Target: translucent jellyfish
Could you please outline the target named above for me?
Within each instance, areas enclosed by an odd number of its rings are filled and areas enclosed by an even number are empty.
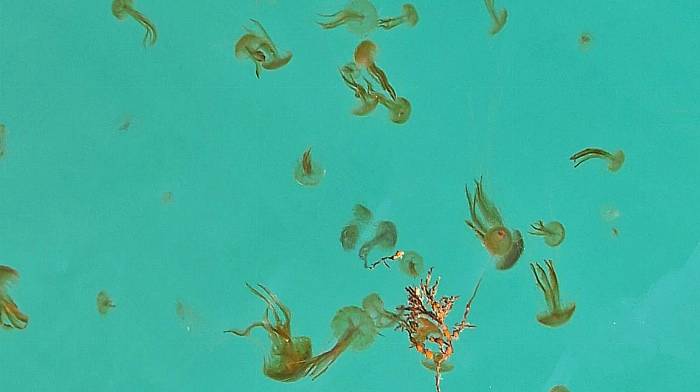
[[[365,116],[372,112],[377,107],[379,100],[370,83],[367,81],[367,88],[356,81],[356,77],[359,77],[359,72],[353,62],[341,68],[340,71],[341,76],[345,83],[354,93],[355,97],[359,99],[360,105],[353,110],[352,113],[359,116]]]
[[[281,54],[260,22],[251,19],[251,22],[258,28],[255,30],[245,28],[246,32],[236,43],[234,47],[234,53],[237,58],[242,59],[249,59],[254,62],[256,77],[260,77],[262,69],[271,70],[280,68],[289,63],[292,57],[292,53],[288,52]]]
[[[271,291],[262,285],[258,285],[262,292],[248,285],[251,292],[263,300],[267,306],[262,320],[253,323],[244,329],[232,329],[224,332],[240,336],[248,336],[254,328],[263,328],[267,333],[271,342],[271,350],[264,362],[263,371],[266,376],[272,379],[283,382],[291,382],[302,378],[306,375],[312,359],[312,348],[310,338],[303,336],[294,338],[291,332],[291,312]],[[272,314],[272,320],[269,319]]]
[[[145,16],[133,8],[133,0],[114,0],[112,3],[112,14],[119,20],[124,20],[128,15],[135,20],[145,28],[146,32],[143,41],[144,46],[148,45],[152,46],[155,45],[157,38],[157,32],[154,24]]]
[[[378,333],[378,330],[371,316],[364,310],[355,306],[348,306],[339,310],[336,314],[331,323],[331,327],[335,337],[338,339],[336,343],[330,350],[318,355],[309,361],[310,365],[306,373],[315,379],[322,375],[337,359],[340,355],[348,349],[359,351],[369,347],[373,342]]]
[[[371,211],[366,207],[361,204],[356,204],[353,208],[353,215],[355,222],[361,225],[367,225],[371,220],[373,215]]]
[[[494,0],[484,0],[488,12],[492,20],[492,26],[490,32],[491,35],[495,35],[503,28],[506,23],[508,14],[505,8],[498,12],[495,10]]]
[[[16,304],[7,292],[9,284],[15,282],[19,279],[19,275],[17,271],[7,266],[0,265],[0,326],[7,329],[22,329],[26,328],[29,320],[28,316],[22,313]]]
[[[590,33],[584,32],[579,36],[579,37],[578,41],[580,49],[585,51],[589,49],[592,43],[592,39],[593,39]]]
[[[168,191],[165,192],[164,191],[161,197],[161,200],[163,204],[169,204],[173,202],[174,198],[174,196],[172,192]]]
[[[325,174],[325,169],[317,162],[312,161],[311,147],[304,152],[295,169],[294,173],[294,177],[297,183],[304,186],[313,186],[318,185]]]
[[[411,105],[409,101],[403,97],[399,97],[394,100],[390,100],[379,94],[377,95],[379,99],[379,103],[386,107],[389,111],[391,121],[398,124],[402,124],[406,122],[410,117],[411,111]]]
[[[372,293],[365,297],[362,303],[362,308],[371,316],[377,329],[382,329],[395,326],[401,321],[401,314],[386,310],[383,301],[379,295],[375,293]]]
[[[365,263],[365,267],[368,267],[367,259],[369,254],[375,247],[386,250],[394,248],[397,242],[397,232],[395,224],[390,221],[380,221],[377,226],[374,237],[364,243],[361,247],[358,255]]]
[[[574,163],[574,167],[577,167],[583,163],[591,159],[602,159],[607,161],[609,171],[614,172],[618,171],[623,165],[625,158],[624,152],[621,150],[611,153],[601,149],[595,148],[586,148],[574,154],[570,158]]]
[[[551,260],[546,260],[545,263],[548,273],[537,263],[531,263],[530,265],[538,287],[542,290],[547,304],[548,310],[537,315],[537,320],[542,324],[551,327],[557,327],[567,322],[571,317],[575,310],[575,303],[569,303],[562,307],[560,300],[559,286],[558,279]]]
[[[112,300],[106,291],[100,291],[97,295],[96,300],[96,304],[98,312],[102,315],[106,315],[111,309],[116,307]]]
[[[411,277],[415,278],[422,275],[424,267],[424,260],[421,255],[414,251],[406,251],[403,256],[399,262],[399,269],[405,274]]]
[[[565,237],[565,231],[564,227],[560,222],[554,221],[549,222],[545,224],[541,220],[531,225],[532,231],[529,232],[530,234],[544,237],[545,243],[551,247],[555,247],[561,244]]]
[[[407,26],[412,27],[417,24],[419,19],[417,11],[412,4],[404,4],[402,7],[403,12],[400,16],[392,18],[380,19],[378,23],[378,26],[384,29],[388,30],[398,26],[405,23]]]
[[[519,231],[514,229],[512,233],[504,224],[500,213],[496,207],[488,198],[483,189],[482,179],[475,181],[475,194],[472,196],[465,185],[465,191],[470,212],[471,220],[465,220],[465,222],[475,233],[490,254],[496,257],[496,268],[500,270],[505,270],[511,268],[518,260],[524,249],[524,242]]]
[[[325,29],[332,29],[344,25],[352,32],[363,35],[368,33],[378,26],[378,16],[376,8],[367,0],[352,0],[346,5],[344,9],[333,14],[319,15],[329,20],[326,22],[319,22],[320,26]]]
[[[619,218],[621,214],[619,210],[613,206],[603,206],[601,209],[601,218],[607,222],[612,222]]]
[[[360,204],[356,204],[353,208],[353,220],[344,227],[341,232],[340,237],[341,246],[347,251],[354,249],[361,233],[366,225],[372,220],[372,212],[366,207]]]
[[[4,157],[5,153],[6,145],[5,138],[6,140],[6,130],[5,125],[0,123],[0,159]]]
[[[569,392],[569,390],[566,386],[562,385],[554,385],[550,390],[550,392]]]
[[[354,55],[354,61],[358,67],[367,69],[369,73],[391,97],[394,101],[397,98],[395,90],[390,84],[384,71],[376,65],[375,60],[377,50],[377,46],[372,41],[367,40],[363,41],[356,47]]]

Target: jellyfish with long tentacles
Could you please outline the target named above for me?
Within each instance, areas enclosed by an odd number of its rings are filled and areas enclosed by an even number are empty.
[[[366,40],[363,41],[356,47],[354,55],[355,64],[360,68],[365,68],[369,73],[395,101],[397,97],[396,92],[389,82],[385,72],[377,65],[375,59],[377,51],[377,46],[372,41]]]
[[[112,13],[118,20],[123,20],[128,16],[132,18],[144,27],[146,31],[143,40],[143,46],[147,45],[154,46],[157,40],[157,31],[154,24],[144,15],[142,14],[133,7],[133,0],[114,0],[112,3]]]
[[[317,23],[324,29],[332,29],[344,25],[352,32],[363,35],[369,33],[377,27],[378,23],[378,15],[376,9],[372,3],[366,0],[352,0],[342,10],[332,14],[321,14],[320,16],[326,18],[327,21]]]
[[[16,282],[19,278],[18,272],[11,267],[0,265],[0,327],[7,329],[23,329],[27,326],[29,319],[27,315],[21,312],[17,305],[7,292],[8,285],[13,282]]]
[[[379,19],[378,26],[386,30],[394,28],[402,24],[412,27],[417,24],[419,19],[417,11],[415,7],[411,4],[404,4],[402,7],[402,13],[400,16],[396,17]]]
[[[608,170],[611,172],[616,172],[621,168],[625,160],[625,155],[623,151],[619,150],[613,153],[597,148],[586,148],[572,155],[569,159],[573,161],[575,167],[577,167],[583,163],[591,159],[600,159],[606,161],[608,165]]]
[[[500,213],[496,206],[490,201],[483,189],[483,179],[479,179],[475,184],[475,192],[472,196],[465,185],[465,191],[470,213],[471,220],[464,220],[468,227],[472,229],[489,253],[496,258],[496,268],[500,270],[505,270],[511,268],[518,260],[524,249],[524,243],[521,234],[518,230],[511,231],[505,226]]]
[[[548,310],[537,315],[537,319],[541,324],[551,327],[557,327],[562,325],[568,321],[572,316],[576,308],[575,302],[569,303],[563,306],[560,301],[559,284],[558,278],[554,268],[552,260],[546,260],[545,264],[547,271],[537,263],[531,263],[530,265],[537,285],[543,293],[546,301]]]
[[[294,173],[294,177],[297,183],[304,186],[317,186],[325,175],[325,169],[316,161],[312,161],[311,148],[308,148],[303,154],[296,167]]]
[[[545,224],[541,219],[535,223],[531,225],[531,231],[529,231],[530,234],[543,237],[546,244],[551,247],[555,247],[560,245],[563,241],[565,237],[565,231],[564,227],[560,222],[556,221],[552,221]]]
[[[255,73],[257,78],[260,78],[262,69],[273,70],[280,68],[289,63],[292,57],[292,53],[288,52],[281,54],[265,29],[259,21],[252,19],[250,20],[255,25],[256,29],[244,28],[246,32],[234,45],[234,53],[237,58],[242,59],[250,59],[255,65]]]

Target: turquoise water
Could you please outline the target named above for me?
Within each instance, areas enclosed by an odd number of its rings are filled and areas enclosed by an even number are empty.
[[[267,379],[260,371],[270,342],[262,330],[245,339],[222,333],[260,319],[265,305],[245,288],[245,282],[266,284],[292,309],[292,332],[312,338],[316,353],[335,344],[329,321],[340,307],[360,304],[366,294],[377,291],[391,307],[406,302],[403,287],[417,283],[394,268],[365,271],[354,252],[343,252],[337,239],[356,202],[368,206],[377,218],[397,223],[400,249],[417,250],[442,278],[441,294],[463,295],[453,315],[455,323],[477,279],[484,278],[469,319],[479,327],[465,332],[455,344],[454,371],[443,374],[442,391],[543,391],[562,383],[574,391],[671,391],[696,389],[700,342],[696,330],[700,272],[698,124],[698,24],[700,6],[696,1],[659,2],[590,1],[564,4],[496,1],[510,13],[506,26],[495,38],[488,35],[490,23],[482,2],[415,2],[421,19],[417,26],[371,33],[380,49],[377,60],[401,96],[409,98],[414,111],[406,125],[393,125],[382,107],[366,118],[349,114],[356,102],[337,74],[361,38],[342,28],[325,32],[316,25],[317,14],[338,11],[345,1],[211,1],[195,3],[137,0],[135,6],[155,23],[159,37],[154,48],[142,47],[143,28],[132,20],[119,22],[112,16],[109,1],[31,1],[31,5],[3,0],[0,4],[0,123],[6,124],[5,153],[0,163],[0,264],[14,267],[22,277],[7,291],[31,320],[25,330],[0,330],[3,388],[18,391],[158,391],[434,391],[432,375],[421,366],[404,333],[387,330],[366,351],[344,353],[322,378],[286,384]],[[464,226],[467,210],[463,185],[483,175],[487,191],[510,226],[524,232],[535,220],[560,220],[567,228],[567,240],[554,250],[527,233],[525,253],[511,271],[497,271],[481,244]],[[251,18],[261,20],[279,48],[295,54],[289,65],[255,78],[253,63],[235,59],[231,50]],[[554,258],[564,301],[576,301],[577,311],[566,325],[552,330],[537,323],[535,315],[546,308],[527,263]],[[568,156],[587,146],[624,150],[628,159],[618,173],[609,173],[602,162],[591,161],[574,170]],[[309,147],[328,172],[318,187],[302,188],[291,177],[298,158]],[[95,294],[107,290],[118,307],[102,318],[95,309]],[[401,1],[375,1],[381,16],[398,14]],[[589,50],[582,52],[576,40],[584,30],[594,37]],[[601,211],[619,209],[620,217],[609,223]],[[175,313],[178,301],[185,306],[182,318]]]

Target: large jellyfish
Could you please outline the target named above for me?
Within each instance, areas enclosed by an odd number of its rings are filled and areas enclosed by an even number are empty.
[[[289,63],[292,57],[292,53],[288,52],[281,54],[264,28],[261,23],[256,20],[251,19],[251,22],[257,27],[257,31],[251,29],[245,28],[246,32],[236,43],[234,47],[234,53],[237,58],[242,59],[250,59],[255,65],[255,71],[256,77],[260,78],[262,69],[271,70],[280,68]]]
[[[575,167],[577,167],[583,163],[591,159],[601,159],[607,162],[608,168],[609,171],[614,172],[618,171],[622,166],[625,160],[625,156],[623,151],[619,150],[613,153],[597,148],[586,148],[572,155],[569,159],[573,161]]]
[[[157,32],[154,24],[145,16],[138,11],[133,6],[133,0],[114,0],[112,3],[112,12],[115,17],[120,20],[124,20],[127,16],[131,17],[145,28],[146,32],[143,41],[144,46],[148,45],[152,46],[155,45],[157,38]]]
[[[504,225],[503,220],[497,208],[488,198],[483,189],[482,179],[475,181],[475,194],[472,196],[465,185],[465,190],[470,212],[471,220],[465,220],[466,224],[472,229],[490,254],[496,257],[496,268],[500,270],[505,270],[510,268],[516,263],[523,251],[524,247],[524,242],[520,232],[516,230],[511,231]]]
[[[244,329],[232,329],[224,331],[239,336],[248,336],[254,328],[263,328],[267,333],[271,342],[271,348],[270,353],[264,362],[263,371],[266,376],[272,379],[283,382],[292,382],[304,377],[307,373],[309,365],[308,361],[312,358],[312,348],[310,338],[304,336],[294,337],[291,331],[291,312],[277,297],[274,293],[262,285],[258,285],[262,292],[246,284],[250,291],[264,301],[267,306],[261,321],[255,322]],[[272,320],[269,319],[272,314]]]
[[[542,290],[547,304],[548,310],[537,315],[537,320],[542,324],[551,327],[557,327],[567,322],[571,317],[575,310],[575,303],[570,303],[563,306],[560,301],[559,286],[558,279],[551,260],[546,260],[545,264],[547,268],[547,272],[537,263],[531,263],[530,265],[538,287]]]
[[[378,23],[378,16],[376,8],[368,0],[352,0],[346,5],[344,9],[332,14],[325,14],[319,15],[328,19],[326,22],[319,22],[320,26],[325,29],[332,29],[344,24],[351,32],[363,35],[368,33],[377,27]]]
[[[10,267],[6,266],[0,265],[0,326],[7,329],[22,329],[26,328],[29,320],[28,316],[21,312],[16,304],[7,292],[7,289],[9,284],[18,280],[19,276],[18,272]]]

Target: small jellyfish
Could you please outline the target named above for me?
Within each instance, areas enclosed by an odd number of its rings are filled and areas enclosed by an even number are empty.
[[[605,206],[601,208],[601,218],[607,222],[612,222],[619,218],[621,215],[620,211],[616,208],[612,206]]]
[[[611,233],[614,238],[618,236],[619,234],[619,230],[617,228],[613,227],[611,231]]]
[[[566,386],[562,385],[554,385],[550,390],[550,392],[569,392],[569,390]]]
[[[6,131],[6,128],[4,124],[0,123],[0,159],[4,158],[6,146],[5,148]]]
[[[260,22],[252,19],[250,20],[257,28],[258,32],[245,27],[246,33],[234,44],[234,53],[237,59],[249,59],[254,62],[256,78],[260,78],[262,69],[271,70],[280,68],[289,63],[292,57],[292,52],[287,52],[284,54],[280,54],[277,48],[268,34]]]
[[[579,36],[578,42],[581,49],[581,50],[585,51],[589,49],[592,43],[592,37],[590,33],[584,32]]]
[[[155,45],[157,38],[157,32],[154,24],[149,19],[139,12],[133,7],[133,0],[114,0],[112,3],[112,14],[119,20],[124,20],[127,16],[131,17],[144,27],[146,31],[143,41],[144,46],[148,45],[152,46]]]
[[[391,121],[398,124],[402,124],[406,122],[410,117],[411,111],[411,104],[407,99],[403,97],[399,97],[393,101],[386,98],[382,95],[378,95],[379,99],[379,102],[389,110],[390,118]]]
[[[262,328],[266,331],[271,342],[270,354],[264,359],[263,371],[266,376],[272,379],[283,382],[290,382],[295,381],[307,375],[309,367],[313,364],[311,339],[304,336],[294,337],[291,332],[291,312],[277,297],[274,293],[262,285],[258,285],[262,292],[246,284],[250,291],[265,302],[267,306],[262,320],[253,323],[244,329],[234,329],[226,330],[225,333],[230,333],[239,336],[248,336],[253,329]],[[274,320],[269,320],[271,315]]]
[[[376,8],[368,0],[352,0],[346,5],[344,9],[333,14],[324,14],[319,15],[330,20],[326,22],[317,22],[324,29],[332,29],[344,25],[352,32],[357,34],[364,35],[376,28],[378,24],[378,16]]]
[[[505,8],[500,11],[500,13],[495,10],[494,0],[484,0],[488,12],[492,20],[492,26],[490,32],[491,35],[495,35],[503,28],[506,23],[508,15],[507,11]]]
[[[511,268],[518,260],[524,249],[524,242],[519,231],[514,229],[512,233],[504,224],[500,213],[496,207],[488,198],[483,189],[482,179],[475,181],[476,188],[473,198],[465,185],[465,191],[468,203],[471,219],[471,221],[465,219],[465,222],[475,233],[489,253],[496,257],[496,268],[500,270],[505,270]]]
[[[532,231],[529,232],[530,234],[544,237],[545,243],[551,247],[555,247],[561,244],[565,237],[565,230],[563,225],[559,222],[555,221],[549,222],[545,225],[541,220],[531,225]]]
[[[370,316],[374,320],[375,326],[379,329],[389,328],[398,325],[402,319],[401,313],[397,313],[386,310],[383,301],[379,295],[375,293],[372,293],[365,297],[362,303],[362,307]]]
[[[366,88],[357,82],[355,78],[359,73],[354,63],[352,63],[345,66],[340,69],[341,76],[346,84],[354,93],[355,97],[360,100],[360,105],[353,109],[352,113],[358,116],[365,116],[375,110],[379,102],[379,99],[372,86],[367,80],[367,86]]]
[[[625,158],[624,152],[621,150],[612,153],[596,148],[586,148],[574,154],[570,158],[574,163],[574,167],[576,167],[588,160],[595,158],[606,160],[608,164],[608,170],[612,172],[618,171],[623,165]]]
[[[359,258],[365,262],[365,267],[368,268],[367,258],[369,254],[375,247],[387,250],[393,248],[397,242],[397,232],[395,224],[390,221],[382,221],[378,223],[374,237],[364,243],[361,247],[358,254]]]
[[[307,375],[310,375],[314,380],[327,371],[330,366],[335,362],[340,355],[348,349],[359,351],[367,348],[373,343],[379,331],[372,317],[364,310],[356,306],[348,306],[338,310],[331,323],[331,327],[335,337],[338,339],[335,345],[329,350],[316,356],[309,361],[310,365],[307,370]]]
[[[575,310],[575,303],[569,303],[562,307],[560,300],[559,285],[557,276],[553,264],[552,260],[546,260],[545,263],[548,273],[537,263],[531,263],[530,265],[538,287],[542,290],[547,304],[548,310],[537,315],[537,320],[542,324],[551,327],[557,327],[567,322],[571,317]]]
[[[111,309],[116,307],[109,295],[103,290],[98,293],[96,299],[96,303],[97,309],[100,315],[106,315]]]
[[[410,27],[415,26],[418,22],[419,19],[417,11],[412,4],[404,4],[402,8],[403,12],[400,16],[392,18],[380,19],[378,23],[378,26],[384,29],[388,30],[398,26],[404,23]]]
[[[18,272],[10,267],[6,266],[0,265],[0,326],[6,329],[10,329],[14,328],[19,329],[25,329],[29,320],[28,316],[22,313],[16,304],[6,291],[10,283],[16,282],[19,278]]]
[[[342,248],[346,251],[352,250],[355,247],[360,234],[360,227],[356,224],[352,223],[345,226],[341,232],[340,239],[341,244]]]
[[[356,204],[353,208],[353,216],[355,220],[358,224],[364,225],[368,224],[371,220],[373,216],[371,210],[361,204]]]
[[[317,162],[312,161],[311,147],[304,152],[295,169],[294,173],[294,177],[297,183],[304,186],[313,186],[318,185],[325,174],[325,169]]]
[[[393,100],[396,100],[397,96],[395,90],[390,84],[384,71],[376,65],[375,60],[377,50],[377,46],[372,41],[367,40],[363,41],[356,47],[354,55],[354,61],[358,67],[367,69],[369,73],[382,87],[390,95]]]
[[[169,204],[173,202],[174,198],[174,196],[172,192],[166,191],[165,193],[164,191],[161,197],[161,200],[163,204]]]
[[[118,126],[118,130],[123,132],[128,131],[132,124],[132,119],[130,115],[128,115],[123,118],[121,123],[119,127]]]
[[[411,277],[415,278],[422,275],[424,267],[424,260],[421,255],[414,251],[406,251],[403,256],[399,263],[399,269],[405,274]]]

